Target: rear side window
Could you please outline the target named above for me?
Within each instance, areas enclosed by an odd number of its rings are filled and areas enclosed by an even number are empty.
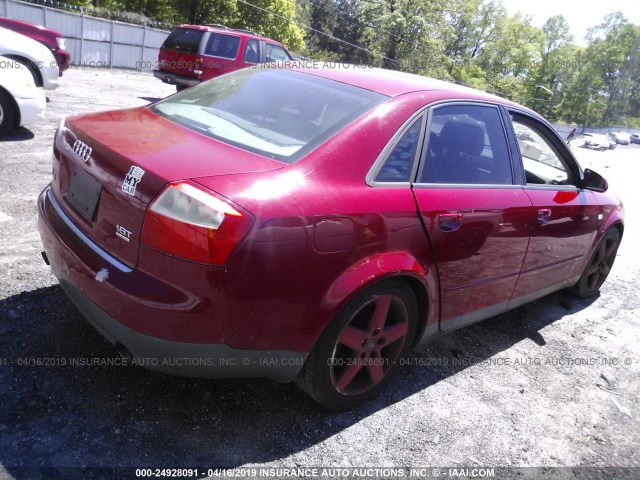
[[[382,168],[376,177],[375,182],[409,182],[419,141],[421,125],[422,125],[422,117],[420,117],[407,131],[400,140],[386,160]]]
[[[179,28],[173,31],[167,38],[163,44],[162,48],[188,53],[197,54],[204,31],[191,29]]]
[[[513,183],[509,151],[499,110],[491,106],[469,105],[449,105],[435,108],[431,114],[429,130],[425,138],[428,147],[424,149],[424,159],[419,176],[420,183],[453,184],[490,184],[505,185]]]
[[[236,36],[217,33],[212,32],[209,37],[205,50],[205,54],[208,55],[223,58],[232,59],[236,58],[240,41],[240,37]]]
[[[290,57],[285,49],[277,45],[266,43],[265,46],[265,52],[266,62],[288,61],[292,59]]]

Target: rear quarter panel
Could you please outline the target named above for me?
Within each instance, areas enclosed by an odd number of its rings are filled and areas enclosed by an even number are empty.
[[[414,198],[408,186],[393,188],[372,188],[365,184],[366,174],[386,144],[411,114],[420,108],[421,101],[407,97],[390,101],[358,120],[299,162],[276,172],[200,178],[199,182],[231,199],[256,216],[257,220],[253,229],[231,258],[225,273],[226,299],[224,333],[225,340],[231,347],[309,351],[329,322],[351,297],[370,284],[394,275],[406,275],[419,279],[429,295],[429,304],[438,307],[437,280],[430,248],[416,210]],[[321,219],[346,218],[353,223],[352,246],[339,251],[318,252],[314,229]],[[428,322],[437,322],[438,308],[430,308]]]

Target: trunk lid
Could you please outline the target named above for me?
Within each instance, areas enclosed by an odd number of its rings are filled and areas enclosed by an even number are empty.
[[[80,229],[93,241],[116,258],[133,268],[137,265],[138,251],[146,209],[151,201],[168,182],[181,179],[266,171],[285,167],[284,163],[257,155],[204,136],[173,123],[142,107],[134,109],[93,114],[67,119],[67,129],[56,136],[54,151],[54,173],[53,190],[62,207]]]

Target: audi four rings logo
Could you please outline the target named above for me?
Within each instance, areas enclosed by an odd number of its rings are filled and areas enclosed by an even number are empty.
[[[92,148],[87,145],[83,142],[77,139],[73,146],[73,151],[76,155],[80,159],[85,162],[87,162],[91,156]]]

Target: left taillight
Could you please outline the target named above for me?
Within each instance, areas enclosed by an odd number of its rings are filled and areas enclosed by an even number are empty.
[[[170,183],[149,206],[143,226],[142,243],[161,252],[180,258],[201,263],[217,265],[224,265],[231,254],[253,225],[254,219],[250,214],[228,200],[191,182],[180,181]]]

